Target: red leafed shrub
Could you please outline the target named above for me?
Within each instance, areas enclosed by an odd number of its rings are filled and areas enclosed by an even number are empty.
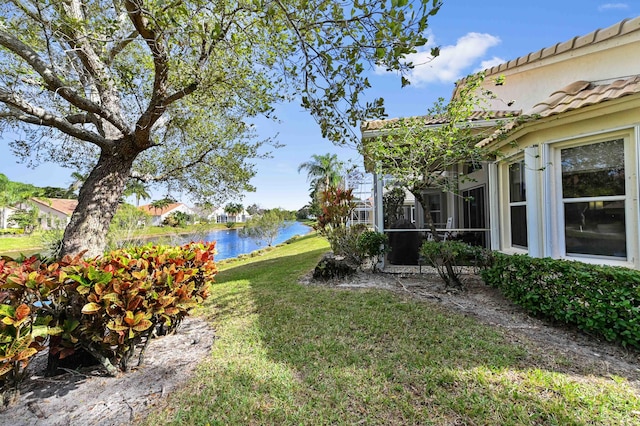
[[[88,352],[104,365],[110,374],[116,374],[119,369],[126,371],[130,360],[137,350],[141,364],[145,347],[154,333],[173,331],[190,310],[208,297],[208,287],[217,272],[214,260],[215,243],[190,243],[180,247],[156,246],[151,245],[114,251],[104,256],[86,260],[66,257],[59,262],[47,264],[35,257],[22,261],[0,260],[0,387],[15,387],[31,356],[49,346],[49,372],[53,373],[57,368],[57,361],[82,350]]]
[[[18,384],[22,379],[26,368],[33,356],[46,348],[47,336],[61,332],[54,324],[53,317],[42,308],[47,306],[42,302],[47,300],[48,295],[55,291],[61,285],[57,275],[58,265],[46,265],[36,256],[17,261],[7,258],[0,259],[0,406],[3,405],[3,400],[6,393],[14,391]]]
[[[150,245],[114,251],[100,258],[77,265],[70,265],[62,270],[69,279],[77,283],[76,292],[80,297],[78,303],[73,303],[67,316],[79,319],[79,323],[67,339],[61,340],[61,352],[69,348],[76,338],[83,349],[88,351],[104,364],[110,373],[116,374],[116,366],[125,371],[131,358],[138,348],[141,364],[147,343],[154,332],[167,332],[175,329],[182,319],[208,296],[208,285],[218,271],[214,261],[215,243],[191,243],[181,247],[155,246]]]

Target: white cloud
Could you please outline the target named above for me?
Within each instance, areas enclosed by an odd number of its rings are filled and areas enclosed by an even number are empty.
[[[455,45],[441,46],[439,55],[433,59],[431,55],[431,48],[436,45],[433,37],[429,37],[430,43],[422,48],[415,54],[408,55],[407,60],[413,63],[415,67],[408,77],[413,85],[419,86],[434,82],[441,83],[453,83],[465,75],[465,71],[485,55],[488,49],[499,44],[501,40],[497,37],[489,34],[471,32],[458,39]],[[495,57],[491,59],[483,61],[480,66],[485,69],[484,63],[495,65],[495,61],[504,61]]]
[[[628,9],[629,5],[625,3],[607,3],[599,6],[598,9],[599,11],[603,11],[615,9],[621,10],[619,9]]]
[[[479,72],[504,63],[508,61],[500,57],[495,56],[490,59],[486,60],[483,60],[480,64],[480,66],[475,69],[474,72]]]

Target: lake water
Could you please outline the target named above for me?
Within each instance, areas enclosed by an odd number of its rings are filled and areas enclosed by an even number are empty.
[[[237,257],[242,254],[247,254],[253,251],[266,247],[257,245],[252,239],[240,237],[238,228],[212,231],[204,237],[204,241],[216,241],[216,251],[215,260],[220,260]],[[305,235],[310,232],[312,228],[299,222],[291,222],[283,230],[282,229],[272,245],[280,244],[297,235]],[[184,236],[184,243],[191,241],[188,236]],[[199,235],[197,239],[203,239]]]

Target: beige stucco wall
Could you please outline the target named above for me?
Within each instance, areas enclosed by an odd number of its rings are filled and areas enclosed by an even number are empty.
[[[591,82],[621,78],[639,74],[640,70],[640,32],[636,31],[630,34],[578,49],[527,64],[496,74],[487,76],[485,87],[495,93],[499,99],[490,101],[489,105],[490,109],[505,110],[518,110],[526,112],[539,102],[546,99],[554,92],[576,81],[583,80]],[[499,75],[504,75],[505,79],[504,84],[500,86],[494,85],[494,79]],[[515,101],[512,106],[506,106],[511,100]]]

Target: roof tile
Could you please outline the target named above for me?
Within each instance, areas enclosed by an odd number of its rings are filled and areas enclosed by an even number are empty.
[[[514,60],[500,64],[486,70],[487,75],[496,74],[515,67],[541,59],[546,58],[594,44],[640,30],[640,16],[630,19],[626,19],[615,24],[607,28],[597,30],[582,36],[575,37],[568,41],[562,42],[535,52],[530,53]]]
[[[45,206],[62,213],[68,216],[71,216],[78,204],[78,200],[74,199],[66,199],[44,198],[32,198],[32,200],[38,204]]]
[[[478,143],[479,148],[485,146],[510,132],[524,123],[538,118],[547,117],[597,104],[631,95],[640,93],[640,75],[630,77],[607,82],[595,82],[577,81],[551,94],[549,98],[535,105],[531,110],[520,116],[520,120],[509,123],[484,140]]]
[[[495,119],[510,118],[519,115],[520,111],[493,110],[488,111],[475,111],[470,114],[469,121],[478,121]],[[379,130],[394,124],[400,121],[400,118],[391,118],[393,119],[377,120],[362,122],[361,131],[366,131]],[[433,125],[442,124],[447,121],[444,117],[424,116],[420,116],[408,117],[411,119],[424,119],[424,125]]]
[[[596,104],[640,92],[640,76],[635,76],[625,79],[621,79],[611,82],[602,84],[592,83],[585,81],[577,81],[553,93],[550,97],[534,106],[526,115],[537,115],[544,117]]]

